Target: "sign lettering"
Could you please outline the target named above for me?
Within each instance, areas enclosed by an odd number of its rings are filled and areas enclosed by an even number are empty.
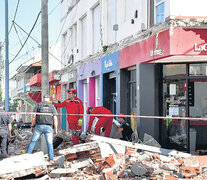
[[[203,51],[207,51],[207,42],[206,44],[200,45],[194,44],[194,51],[199,52]]]
[[[105,68],[112,67],[113,65],[112,61],[110,60],[112,59],[107,60],[109,61],[105,60],[104,63]]]

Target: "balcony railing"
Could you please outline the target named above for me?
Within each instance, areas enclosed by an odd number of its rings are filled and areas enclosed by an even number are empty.
[[[35,75],[31,78],[30,77],[29,84],[31,86],[36,86],[40,87],[41,85],[41,73],[39,73]]]

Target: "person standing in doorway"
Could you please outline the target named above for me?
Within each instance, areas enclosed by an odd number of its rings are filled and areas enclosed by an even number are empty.
[[[58,124],[57,117],[57,113],[56,109],[53,104],[49,103],[50,99],[51,98],[47,95],[46,95],[43,97],[44,101],[42,102],[37,104],[34,109],[34,113],[35,112],[39,114],[34,114],[32,119],[31,126],[31,130],[33,133],[33,135],[29,145],[27,149],[26,153],[32,153],[33,150],[37,141],[38,141],[41,135],[44,134],[46,141],[48,150],[49,160],[50,163],[54,162],[53,157],[54,159],[53,140],[53,125],[54,127],[54,134],[57,135],[57,128]],[[46,114],[42,114],[42,115],[39,113],[48,113]]]
[[[104,107],[100,106],[96,107],[88,107],[87,112],[87,114],[97,114],[97,116],[92,116],[90,118],[88,129],[88,131],[91,131],[91,129],[93,122],[95,118],[96,117],[99,119],[96,124],[95,127],[95,132],[93,132],[97,135],[100,135],[101,131],[100,133],[102,127],[104,127],[105,131],[105,137],[110,137],[111,130],[113,121],[113,116],[112,112],[108,109]],[[104,116],[105,115],[107,116]]]
[[[8,157],[8,150],[9,140],[11,137],[11,129],[12,129],[11,125],[12,119],[10,115],[6,114],[4,114],[5,110],[4,112],[4,102],[0,100],[0,146],[1,152],[0,159],[3,159]]]
[[[76,90],[72,88],[67,90],[68,94],[68,99],[65,100],[65,101],[58,103],[52,103],[57,107],[66,107],[67,116],[67,120],[69,125],[69,127],[72,131],[72,137],[73,145],[79,144],[79,136],[81,131],[82,123],[82,118],[84,113],[84,109],[82,103],[82,101],[78,98],[76,96]],[[69,115],[71,114],[78,114],[76,115]]]

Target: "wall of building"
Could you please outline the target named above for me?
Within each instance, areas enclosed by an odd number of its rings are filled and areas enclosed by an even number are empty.
[[[206,5],[205,7],[206,1],[204,0],[199,0],[193,1],[185,0],[179,1],[181,0],[167,0],[170,1],[170,15],[177,16],[207,16],[206,13]]]

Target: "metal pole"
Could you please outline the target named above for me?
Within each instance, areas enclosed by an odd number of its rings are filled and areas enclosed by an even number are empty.
[[[42,0],[41,5],[41,20],[42,24],[41,29],[42,42],[41,46],[42,66],[41,72],[42,78],[41,84],[42,90],[42,99],[43,101],[43,96],[49,94],[49,78],[48,61],[48,0]],[[41,139],[41,151],[44,151],[42,152],[47,153],[46,142],[44,136],[42,136]]]
[[[2,82],[2,50],[3,46],[2,48],[2,42],[0,42],[0,87],[2,84],[1,85]],[[1,88],[2,88],[2,87],[1,86]]]
[[[48,0],[42,0],[42,8],[41,12],[42,26],[42,34],[41,32],[42,38],[42,70],[41,75],[42,73],[42,84],[41,82],[42,88],[42,100],[44,95],[49,94],[49,76],[48,59]]]
[[[8,0],[5,0],[5,51],[6,49],[5,56],[5,109],[8,113],[9,109],[9,55],[8,40]]]

